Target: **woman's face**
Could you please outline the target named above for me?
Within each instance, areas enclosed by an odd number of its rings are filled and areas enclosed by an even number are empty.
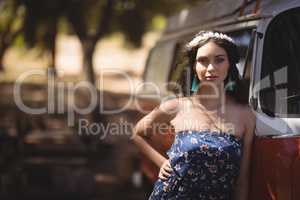
[[[222,84],[225,79],[227,75],[229,67],[230,66],[228,56],[225,50],[221,47],[214,43],[215,42],[210,41],[204,45],[199,48],[198,47],[197,53],[195,67],[197,75],[200,81],[208,81],[217,84]]]

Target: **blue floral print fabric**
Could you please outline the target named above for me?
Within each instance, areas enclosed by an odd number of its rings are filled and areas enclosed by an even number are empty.
[[[242,139],[232,135],[223,132],[201,131],[181,131],[176,134],[174,142],[169,150],[167,151],[173,171],[167,180],[158,179],[154,184],[154,188],[148,200],[222,200],[229,200],[233,198],[233,189],[237,178],[239,174],[242,144]]]

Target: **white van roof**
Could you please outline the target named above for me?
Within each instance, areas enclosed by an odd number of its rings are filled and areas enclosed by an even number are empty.
[[[299,0],[240,0],[210,0],[208,1],[202,2],[198,5],[192,8],[183,10],[177,14],[169,18],[167,24],[165,31],[164,30],[165,34],[175,32],[179,30],[186,29],[197,26],[204,26],[214,21],[218,21],[219,23],[229,21],[236,21],[239,17],[244,16],[255,16],[257,17],[270,15],[280,11],[288,9],[290,7],[295,7],[295,5],[299,4]]]

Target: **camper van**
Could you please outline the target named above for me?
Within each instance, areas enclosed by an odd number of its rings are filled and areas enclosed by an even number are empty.
[[[251,171],[249,199],[268,200],[300,200],[300,60],[300,0],[228,0],[224,1],[210,0],[200,4],[190,9],[183,10],[168,19],[166,28],[158,41],[149,54],[144,75],[144,81],[151,84],[145,84],[144,92],[149,96],[153,95],[153,107],[156,102],[154,97],[155,89],[153,85],[160,87],[161,98],[168,98],[174,96],[174,88],[171,83],[176,83],[184,74],[183,65],[179,65],[183,46],[200,30],[214,30],[224,32],[231,36],[238,45],[241,58],[238,67],[240,75],[247,85],[246,97],[256,116],[256,125],[251,164]],[[151,138],[150,144],[164,155],[174,139],[171,133],[157,134]],[[157,178],[159,169],[149,160],[143,157],[141,162],[142,170],[148,179],[153,183]]]

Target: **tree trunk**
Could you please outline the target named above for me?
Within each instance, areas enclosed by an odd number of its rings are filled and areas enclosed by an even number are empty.
[[[0,70],[1,72],[4,71],[4,61],[5,49],[1,49],[0,52]]]
[[[55,62],[56,60],[56,56],[55,43],[53,47],[51,47],[50,54],[50,64],[48,68],[48,69],[51,74],[51,76],[52,74],[55,78],[57,74]]]
[[[93,87],[96,87],[96,78],[94,70],[93,59],[95,49],[97,41],[92,41],[94,40],[90,38],[83,41],[81,42],[82,46],[83,58],[83,70],[85,78],[85,80],[89,82]],[[101,143],[101,141],[97,139],[96,140],[94,136],[89,133],[87,133],[85,137],[81,137],[84,141],[87,146],[88,154],[88,161],[87,165],[94,165],[93,160],[95,160],[95,156],[97,152],[97,145]],[[100,117],[99,116],[99,109],[96,107],[95,109],[91,111],[91,121],[88,123],[99,122]],[[98,100],[97,105],[99,105],[99,101]]]
[[[4,57],[7,49],[8,49],[10,42],[7,38],[6,35],[1,35],[0,48],[0,71],[4,71]]]
[[[90,39],[82,43],[83,53],[83,68],[86,79],[88,81],[93,85],[95,86],[96,82],[95,74],[94,69],[93,60],[94,50],[95,52],[96,40],[95,42]]]
[[[93,58],[97,41],[90,39],[82,43],[83,53],[83,69],[86,81],[88,81],[97,91],[96,78],[97,78],[94,69]],[[99,115],[98,110],[100,110],[96,108],[92,113],[93,121],[97,121],[98,118],[99,120]]]
[[[49,71],[50,75],[56,77],[57,73],[55,64],[56,58],[56,47],[57,31],[57,26],[55,22],[51,25],[53,31],[51,31],[49,39],[50,58],[50,64],[48,68],[48,73]]]

